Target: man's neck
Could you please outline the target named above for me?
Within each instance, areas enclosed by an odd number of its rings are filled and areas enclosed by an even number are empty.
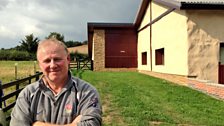
[[[50,88],[55,95],[57,95],[62,89],[66,84],[67,80],[68,79],[58,82],[54,82],[45,77],[43,79],[45,84]]]

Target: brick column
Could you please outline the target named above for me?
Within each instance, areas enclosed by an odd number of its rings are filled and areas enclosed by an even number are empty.
[[[93,52],[94,57],[93,64],[93,70],[96,71],[101,71],[105,69],[105,31],[103,30],[94,30],[93,39],[93,49],[94,47]]]

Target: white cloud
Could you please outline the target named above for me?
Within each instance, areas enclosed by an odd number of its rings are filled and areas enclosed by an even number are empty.
[[[10,34],[13,39],[13,36],[15,36],[14,32],[12,30],[5,26],[0,26],[0,36],[3,37],[11,37],[9,36]]]
[[[66,40],[72,40],[83,41],[87,39],[87,22],[113,22],[128,23],[133,22],[137,12],[140,2],[140,0],[105,0],[93,0],[89,1],[83,0],[24,0],[0,0],[1,5],[0,6],[0,48],[5,47],[15,47],[15,43],[16,44],[27,35],[33,33],[33,35],[42,39],[49,35],[50,32],[58,32],[64,35]],[[8,40],[8,46],[4,46],[3,43],[6,43]]]

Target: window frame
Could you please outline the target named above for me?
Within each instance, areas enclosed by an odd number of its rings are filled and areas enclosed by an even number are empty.
[[[141,61],[142,65],[147,65],[147,52],[143,52],[141,53],[142,59],[142,63]]]
[[[161,49],[156,49],[155,52],[155,65],[165,65],[164,59],[165,53],[165,49],[163,48],[159,48]]]

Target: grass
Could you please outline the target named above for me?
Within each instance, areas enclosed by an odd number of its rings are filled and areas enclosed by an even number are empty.
[[[33,61],[0,61],[0,81],[1,79],[2,83],[6,83],[10,81],[15,80],[15,65],[17,62],[17,78],[27,77],[27,76],[35,74],[34,73],[34,67],[36,66],[37,71],[39,69],[37,64]]]
[[[103,124],[106,126],[121,126],[125,125],[130,126],[164,125],[172,126],[173,125],[207,125],[211,126],[216,125],[220,125],[224,124],[224,120],[222,118],[224,115],[224,102],[213,98],[202,93],[191,89],[190,88],[171,83],[160,79],[155,78],[135,72],[110,72],[74,71],[74,74],[87,81],[94,85],[98,90],[100,94],[103,107]]]
[[[163,126],[190,125],[196,126],[201,125],[211,126],[216,125],[223,125],[224,121],[222,118],[224,115],[224,102],[213,98],[202,93],[191,89],[186,87],[175,84],[159,79],[155,78],[135,72],[103,72],[81,71],[73,71],[74,74],[87,81],[94,85],[98,90],[100,94],[103,107],[103,126],[138,126],[159,125]],[[0,80],[4,80],[4,82],[8,82],[7,80],[14,80],[14,61],[0,61]],[[18,63],[18,75],[22,77],[23,76],[27,76],[33,72],[33,61],[23,61]]]

